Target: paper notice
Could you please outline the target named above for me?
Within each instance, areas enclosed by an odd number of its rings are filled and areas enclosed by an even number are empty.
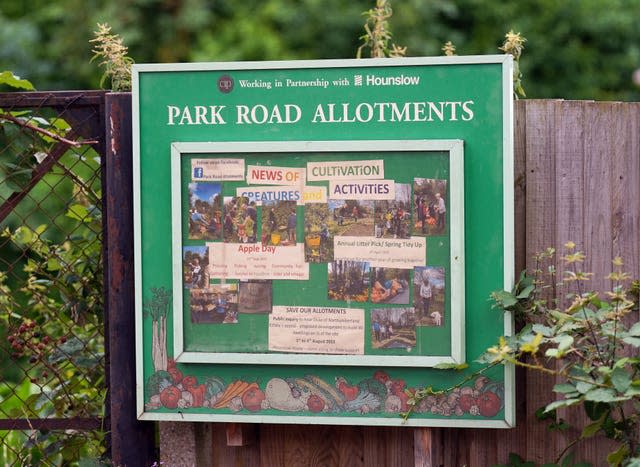
[[[243,181],[245,164],[243,159],[215,158],[217,159],[192,159],[191,166],[192,181]]]
[[[209,271],[211,279],[237,279],[241,280],[262,279],[285,280],[309,280],[309,265],[304,260],[304,245],[300,243],[293,246],[275,246],[258,244],[224,243],[207,243],[209,250]]]
[[[369,262],[371,267],[381,267],[407,269],[426,265],[426,237],[412,237],[408,239],[389,239],[368,237],[335,236],[334,241],[334,260],[347,260]]]
[[[363,180],[333,181],[330,182],[329,199],[359,200],[395,200],[395,180]]]
[[[255,201],[259,207],[263,202],[284,201],[294,201],[298,204],[303,205],[309,203],[327,203],[327,190],[325,186],[303,186],[302,193],[298,187],[288,186],[271,186],[267,187],[241,187],[236,189],[236,196],[241,197],[246,197],[251,201]]]
[[[304,185],[305,174],[306,172],[304,168],[291,168],[283,167],[261,166],[255,166],[251,165],[247,167],[247,183],[251,184],[268,185],[291,185],[300,186]]]
[[[307,162],[307,181],[332,180],[347,180],[370,179],[384,179],[384,160],[362,160],[360,161],[344,161],[322,162]]]
[[[236,195],[239,197],[246,197],[250,202],[253,201],[259,206],[264,202],[287,201],[293,201],[301,205],[302,195],[300,188],[291,186],[270,186],[268,187],[241,187],[236,189]]]
[[[364,309],[321,307],[285,306],[274,306],[272,312],[269,316],[269,350],[274,351],[304,353],[360,355],[364,354]]]

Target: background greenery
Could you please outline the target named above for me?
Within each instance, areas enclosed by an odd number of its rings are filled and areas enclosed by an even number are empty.
[[[98,88],[101,73],[89,60],[92,55],[89,42],[98,22],[110,24],[130,48],[130,55],[139,63],[244,60],[351,58],[355,56],[364,19],[360,13],[373,7],[374,0],[245,0],[241,2],[226,0],[34,0],[28,1],[0,0],[0,70],[9,69],[37,84],[39,89],[59,89]],[[632,83],[633,70],[640,68],[640,29],[636,26],[640,11],[640,0],[507,0],[499,2],[487,0],[398,0],[393,2],[394,14],[391,23],[396,44],[408,46],[408,56],[442,55],[441,46],[450,39],[460,55],[497,53],[505,33],[511,29],[521,32],[527,39],[521,68],[525,77],[524,86],[529,98],[553,98],[633,101],[640,99],[640,88]]]

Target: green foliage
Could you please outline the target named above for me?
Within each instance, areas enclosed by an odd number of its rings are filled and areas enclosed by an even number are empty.
[[[139,63],[165,62],[351,58],[359,45],[358,37],[362,34],[362,13],[376,4],[371,0],[262,0],[230,1],[183,0],[168,2],[144,0],[32,0],[28,2],[0,0],[0,69],[12,69],[18,74],[29,76],[43,89],[83,89],[97,87],[102,73],[87,61],[92,47],[87,43],[97,22],[110,24],[123,38],[131,55]],[[394,3],[393,36],[415,56],[440,56],[442,44],[448,41],[456,44],[458,55],[493,54],[501,44],[501,34],[509,30],[522,31],[527,37],[527,59],[520,66],[527,80],[527,95],[532,98],[554,98],[640,101],[640,89],[631,82],[631,75],[640,62],[640,30],[635,19],[640,17],[640,0],[523,0],[516,2],[494,2],[486,0],[408,0]]]
[[[100,180],[95,174],[99,169],[99,158],[91,149],[79,153],[71,149],[61,157],[55,167],[29,191],[29,195],[6,220],[2,231],[3,263],[10,272],[0,271],[0,328],[16,367],[26,372],[21,375],[2,371],[5,381],[0,388],[2,412],[13,418],[82,417],[97,417],[103,414],[105,394],[101,248],[100,234],[102,230]],[[24,190],[31,180],[33,171],[48,155],[54,144],[64,141],[72,147],[76,142],[63,140],[70,128],[64,120],[26,111],[7,112],[0,109],[0,145],[3,149],[0,165],[0,202],[4,202],[12,193]],[[6,447],[2,461],[17,465],[71,465],[80,458],[96,458],[104,453],[104,432],[56,431],[31,430],[27,432],[13,431],[2,440]],[[0,84],[22,90],[34,89],[31,84],[9,72],[0,73]],[[45,212],[39,216],[31,214],[38,205]],[[19,382],[6,378],[10,375]]]
[[[514,336],[500,338],[499,344],[490,348],[478,360],[489,365],[507,362],[551,376],[557,383],[552,390],[560,397],[545,407],[541,414],[554,418],[553,428],[568,427],[564,421],[555,422],[555,410],[574,406],[583,408],[590,422],[581,428],[579,439],[569,444],[598,435],[602,435],[618,443],[616,449],[608,455],[607,461],[611,466],[627,465],[631,462],[640,460],[640,453],[636,433],[638,426],[637,408],[640,401],[640,358],[636,355],[640,344],[640,323],[630,324],[627,317],[637,306],[637,297],[630,293],[631,277],[622,270],[623,263],[620,258],[613,259],[613,271],[607,276],[612,289],[600,292],[588,290],[586,286],[592,275],[581,268],[586,255],[576,250],[574,242],[567,242],[565,255],[561,257],[561,280],[558,285],[557,272],[553,266],[555,251],[550,249],[536,256],[536,264],[533,271],[521,275],[512,292],[499,291],[491,294],[496,307],[516,314],[523,326]]]
[[[124,44],[122,39],[119,35],[111,33],[111,27],[106,24],[97,24],[98,28],[95,32],[95,38],[89,42],[96,44],[92,51],[94,54],[91,61],[98,60],[100,65],[105,69],[100,84],[101,88],[108,79],[111,83],[111,90],[116,92],[121,91],[131,91],[131,66],[134,60],[128,56],[128,49]]]
[[[388,21],[393,13],[389,0],[376,0],[376,7],[365,12],[366,22],[364,26],[365,34],[359,38],[364,42],[357,50],[356,58],[361,58],[363,50],[369,49],[371,58],[402,57],[406,54],[406,47],[399,47],[393,43],[389,45],[392,35]]]

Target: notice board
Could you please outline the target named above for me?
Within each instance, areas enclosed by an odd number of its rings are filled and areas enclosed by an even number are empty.
[[[509,319],[489,309],[488,295],[494,290],[511,287],[513,281],[512,104],[510,56],[483,56],[404,59],[135,65],[133,70],[135,231],[138,418],[148,420],[163,420],[430,426],[504,427],[513,426],[513,369],[496,367],[442,396],[426,398],[405,423],[400,416],[412,391],[429,385],[438,390],[454,386],[480,368],[473,360],[512,327]],[[464,372],[446,368],[467,363]]]

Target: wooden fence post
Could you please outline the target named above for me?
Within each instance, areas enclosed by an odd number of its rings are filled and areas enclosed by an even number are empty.
[[[105,118],[106,158],[103,190],[106,198],[104,215],[105,275],[106,299],[105,303],[107,326],[106,338],[107,346],[107,376],[109,384],[111,455],[114,466],[149,466],[156,460],[154,424],[149,422],[139,422],[136,416],[134,285],[132,162],[131,93],[115,93],[105,95]]]

